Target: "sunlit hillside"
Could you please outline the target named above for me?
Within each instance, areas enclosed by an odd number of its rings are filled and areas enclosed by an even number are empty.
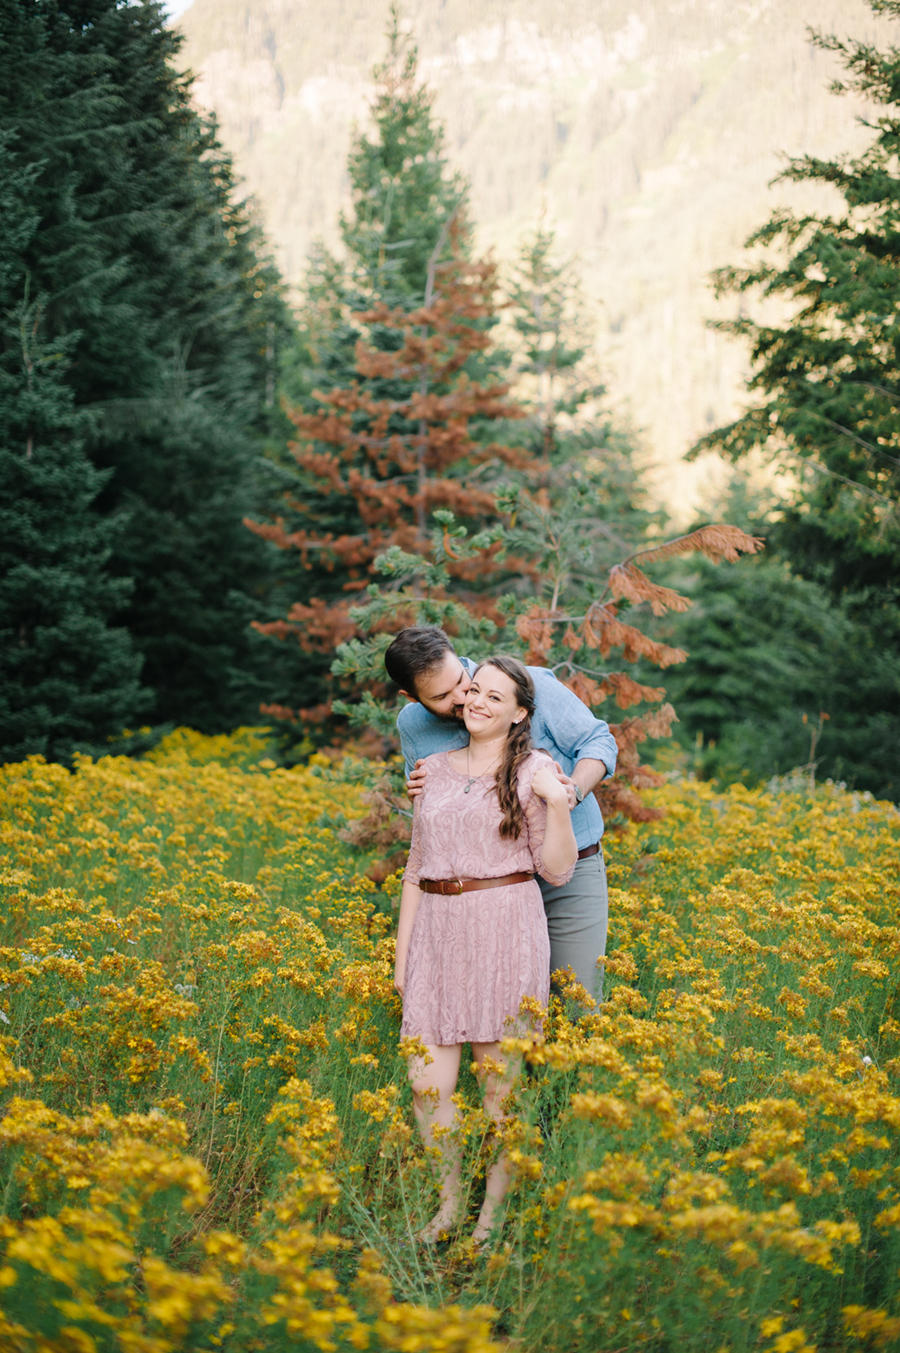
[[[860,107],[827,91],[837,64],[809,43],[807,27],[873,37],[879,27],[864,0],[604,0],[493,0],[489,6],[466,0],[436,4],[412,0],[404,8],[419,41],[424,75],[435,89],[452,156],[471,180],[473,213],[483,242],[508,257],[523,230],[545,209],[566,249],[580,251],[589,296],[597,308],[598,342],[612,387],[662,466],[660,491],[678,511],[695,500],[711,467],[679,467],[678,458],[697,436],[730,416],[741,396],[746,361],[740,351],[704,327],[717,308],[706,282],[711,268],[739,259],[742,241],[776,203],[816,201],[788,186],[769,186],[786,153],[826,154],[861,146],[867,135],[853,120]],[[353,122],[366,119],[370,69],[383,53],[387,5],[338,0],[307,6],[292,0],[196,0],[181,21],[187,40],[184,59],[199,75],[198,95],[220,118],[223,136],[259,203],[287,275],[299,279],[311,241],[320,234],[333,243],[346,188],[345,161]]]

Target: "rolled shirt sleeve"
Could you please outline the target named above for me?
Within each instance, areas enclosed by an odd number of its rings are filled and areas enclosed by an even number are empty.
[[[567,774],[571,774],[579,760],[590,759],[602,761],[609,776],[614,772],[617,758],[617,744],[606,722],[595,717],[584,703],[547,669],[531,667],[530,672],[535,683],[536,709],[532,724],[534,746],[549,752]],[[596,797],[591,792],[572,811],[572,824],[579,850],[598,843],[604,834],[603,817]]]
[[[528,668],[535,683],[537,704],[534,726],[534,741],[536,746],[541,746],[538,736],[540,730],[562,755],[564,767],[569,773],[578,761],[584,759],[600,760],[606,765],[608,775],[614,774],[617,758],[617,745],[607,723],[597,718],[583,702],[546,668]]]

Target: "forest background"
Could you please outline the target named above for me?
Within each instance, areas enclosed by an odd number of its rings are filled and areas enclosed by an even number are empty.
[[[268,716],[287,762],[347,739],[347,718],[368,729],[367,751],[390,751],[390,717],[359,696],[377,674],[386,631],[413,614],[447,622],[475,656],[497,642],[554,665],[590,703],[633,711],[619,725],[623,750],[672,727],[691,767],[701,775],[755,783],[803,765],[881,797],[898,797],[900,708],[897,519],[900,383],[896,359],[897,54],[860,43],[834,46],[852,88],[881,109],[858,156],[792,161],[787,181],[835,185],[843,203],[833,215],[782,214],[758,231],[753,266],[720,274],[721,290],[742,295],[739,317],[723,326],[750,347],[755,367],[748,414],[703,441],[738,463],[751,452],[792,471],[777,496],[740,470],[702,519],[731,522],[745,536],[693,538],[720,566],[658,549],[676,531],[648,492],[642,451],[605,391],[574,264],[539,217],[511,256],[491,261],[477,256],[467,184],[452,162],[411,42],[395,18],[369,119],[352,144],[338,250],[314,249],[300,299],[290,297],[213,124],[197,109],[161,6],[97,0],[67,7],[10,0],[2,5],[0,332],[0,760],[146,750],[176,723],[214,734]],[[783,297],[790,320],[767,326],[752,319],[758,299]],[[631,675],[591,665],[583,654],[619,647]],[[645,549],[653,581],[615,567]],[[765,553],[736,561],[746,537],[765,537]],[[898,5],[872,0],[872,12],[897,18]]]

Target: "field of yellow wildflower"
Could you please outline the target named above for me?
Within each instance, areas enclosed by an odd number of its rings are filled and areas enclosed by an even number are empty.
[[[900,920],[900,812],[833,787],[762,792],[684,782],[657,792],[667,817],[606,843],[613,892],[604,1005],[586,1014],[574,990],[555,1001],[504,1132],[517,1171],[508,1220],[492,1253],[478,1256],[462,1235],[434,1253],[410,1242],[434,1204],[432,1172],[412,1127],[392,975],[391,885],[376,891],[338,833],[361,810],[359,790],[324,764],[278,770],[251,729],[224,740],[175,733],[145,760],[81,761],[73,774],[37,760],[0,769],[0,1094],[0,1350],[52,1353],[362,1349],[486,1353],[489,1349],[800,1353],[900,1347]],[[492,1141],[469,1073],[461,1084],[462,1132],[471,1165],[473,1211]]]

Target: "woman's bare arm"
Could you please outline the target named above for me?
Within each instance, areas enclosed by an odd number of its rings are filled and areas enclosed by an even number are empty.
[[[402,997],[404,991],[407,956],[410,938],[421,898],[421,891],[418,885],[408,881],[403,881],[396,944],[396,952],[394,986]]]
[[[571,821],[568,794],[551,765],[541,765],[532,779],[532,791],[546,803],[547,816],[541,857],[543,868],[548,875],[565,875],[577,860],[577,847]]]

